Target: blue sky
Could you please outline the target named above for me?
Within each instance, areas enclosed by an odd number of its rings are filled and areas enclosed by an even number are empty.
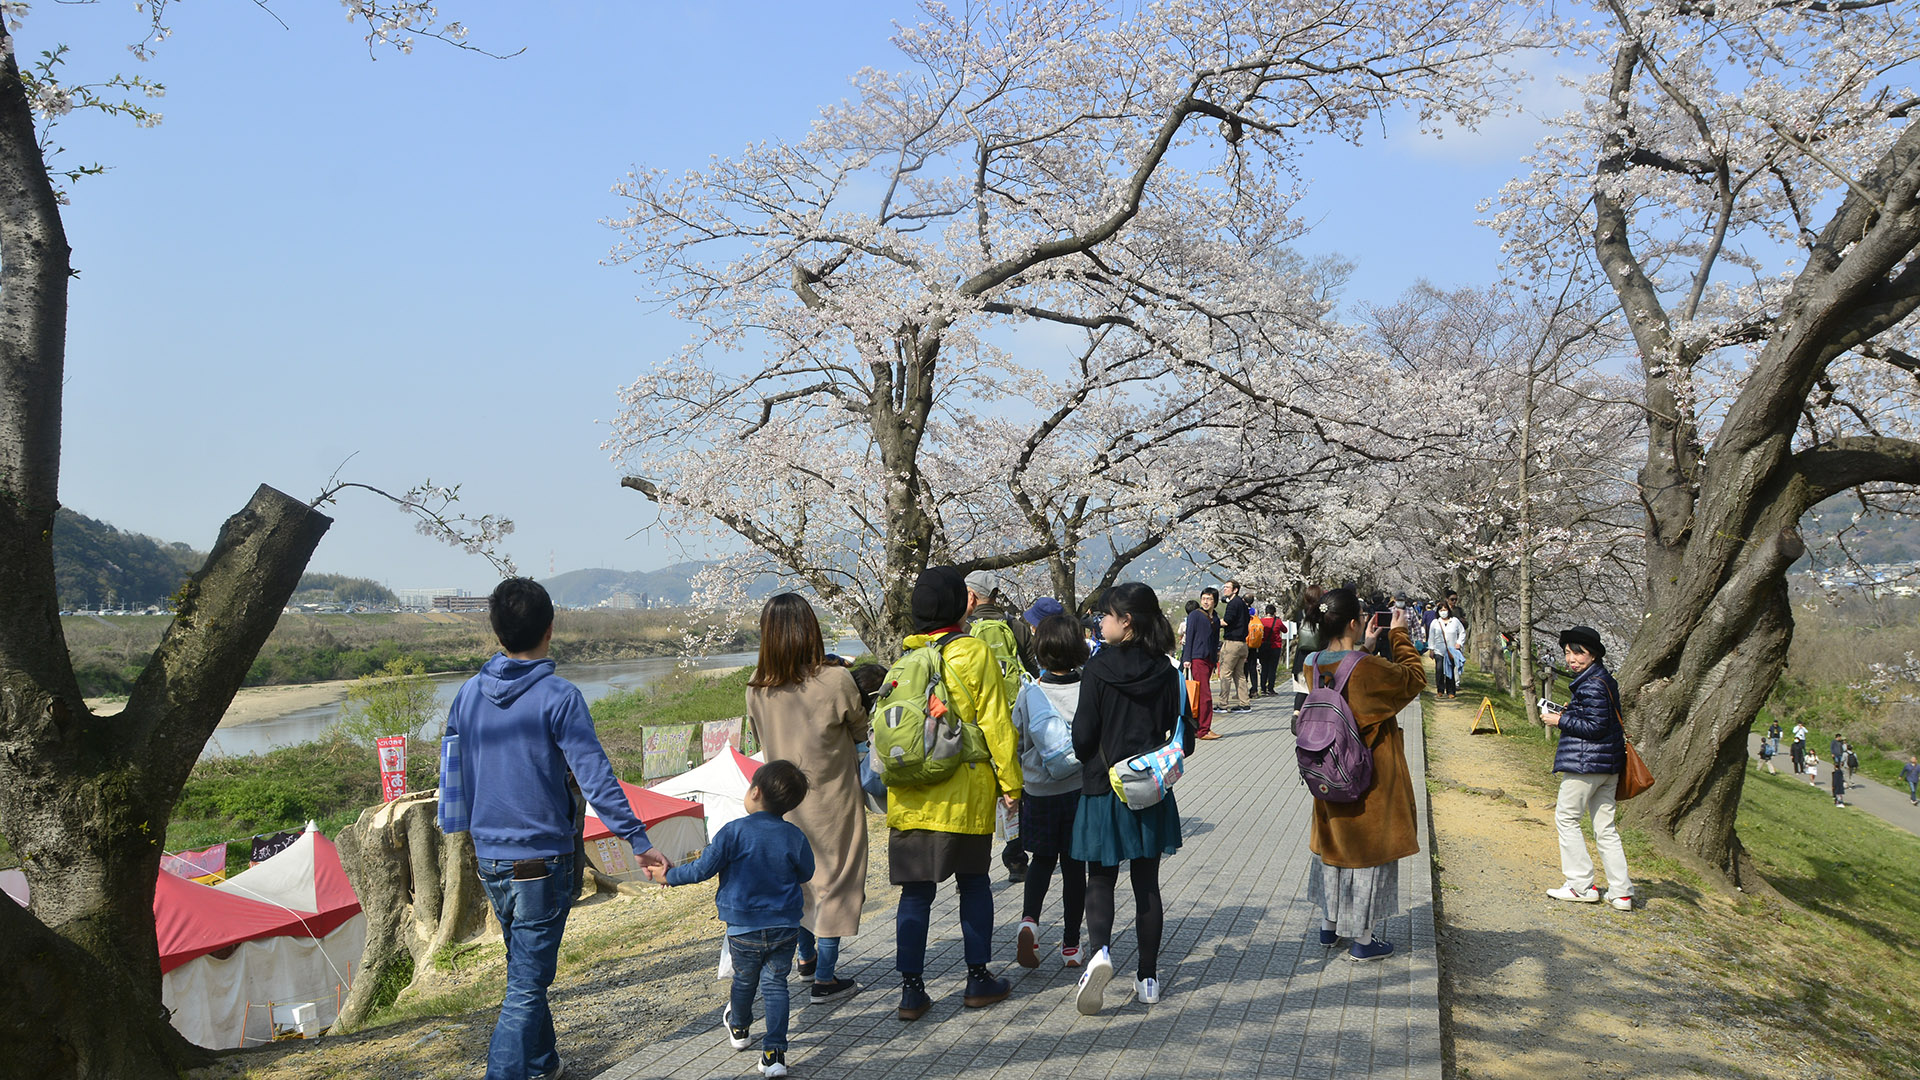
[[[472,28],[474,43],[523,55],[501,62],[423,41],[411,56],[369,51],[333,3],[280,4],[287,29],[247,3],[180,3],[167,9],[174,35],[145,66],[123,50],[142,33],[131,6],[36,5],[19,34],[21,53],[70,44],[69,79],[138,69],[168,85],[158,129],[76,114],[55,132],[69,162],[103,162],[111,172],[76,183],[65,218],[79,276],[71,289],[62,493],[65,505],[131,530],[205,547],[260,482],[309,498],[350,455],[341,477],[401,490],[424,478],[462,484],[463,507],[516,519],[509,550],[534,575],[600,565],[645,570],[701,553],[641,529],[653,514],[599,449],[619,386],[686,339],[685,327],[634,299],[651,288],[628,270],[601,264],[614,237],[599,221],[621,211],[608,188],[633,164],[684,171],[761,139],[800,136],[820,105],[839,99],[860,66],[892,66],[891,21],[916,18],[909,2],[441,4]],[[1433,143],[1397,130],[1363,148],[1314,147],[1307,252],[1338,251],[1360,263],[1347,299],[1388,301],[1421,276],[1445,285],[1485,282],[1497,274],[1497,238],[1475,224],[1475,203],[1515,172],[1538,127],[1524,117],[1498,122],[1488,134]],[[486,563],[420,537],[384,502],[348,495],[312,567],[373,577],[395,587],[491,587]]]

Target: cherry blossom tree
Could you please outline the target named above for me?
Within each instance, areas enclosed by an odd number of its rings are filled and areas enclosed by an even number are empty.
[[[1170,408],[1228,391],[1283,413],[1295,380],[1259,382],[1260,367],[1294,357],[1296,332],[1312,332],[1311,285],[1287,260],[1300,188],[1291,150],[1305,138],[1357,138],[1392,110],[1424,125],[1477,122],[1508,84],[1496,61],[1516,36],[1501,5],[1450,0],[1335,0],[1299,7],[1182,0],[1117,14],[1090,0],[1015,0],[956,9],[928,3],[924,22],[896,34],[902,69],[860,73],[851,100],[826,109],[803,139],[762,143],[682,177],[636,169],[616,188],[628,204],[614,256],[657,284],[661,301],[696,329],[690,344],[627,388],[608,448],[673,529],[724,529],[750,546],[740,563],[782,568],[848,617],[871,646],[891,650],[906,627],[911,581],[931,561],[998,569],[1060,558],[1105,521],[1107,495],[1078,507],[1073,481],[1104,470],[1127,486],[1179,437],[1107,442],[1127,430],[1175,430],[1124,413],[1145,400]],[[1084,456],[1042,455],[1017,428]],[[1054,346],[1062,329],[1096,335]]]
[[[0,900],[0,1038],[11,1072],[34,1077],[168,1078],[211,1055],[187,1044],[166,1021],[152,904],[166,824],[182,786],[331,521],[314,507],[341,489],[337,482],[311,504],[263,486],[224,526],[206,562],[175,597],[176,614],[119,715],[97,717],[81,698],[59,620],[51,539],[57,506],[70,254],[61,219],[59,182],[73,183],[92,169],[49,168],[51,123],[76,108],[91,108],[151,123],[159,118],[143,104],[159,85],[137,78],[64,83],[57,48],[24,72],[16,57],[26,4],[8,3],[0,29],[0,826],[29,879],[32,911]],[[364,27],[370,46],[409,48],[413,35],[459,38],[464,32],[422,4],[349,1],[345,10]],[[445,526],[453,489],[426,485],[393,500]],[[138,54],[165,38],[164,4],[149,2],[141,9],[152,21]],[[477,522],[483,545],[507,523],[488,518]]]
[[[1641,567],[1637,493],[1625,449],[1645,439],[1634,387],[1604,368],[1618,359],[1619,327],[1606,313],[1564,282],[1559,292],[1535,297],[1504,287],[1441,289],[1421,282],[1394,304],[1369,308],[1365,313],[1379,348],[1427,380],[1430,410],[1451,416],[1458,432],[1424,455],[1399,480],[1410,506],[1386,523],[1406,559],[1421,568],[1415,588],[1432,595],[1444,586],[1458,590],[1469,627],[1468,654],[1503,687],[1511,680],[1501,653],[1510,632],[1521,654],[1523,694],[1531,695],[1533,646],[1539,626],[1584,621],[1626,634],[1638,623]]]
[[[1782,668],[1793,626],[1785,573],[1806,548],[1797,525],[1810,506],[1851,488],[1885,509],[1905,509],[1920,473],[1912,315],[1920,300],[1919,130],[1913,125],[1915,60],[1920,57],[1920,7],[1908,0],[1805,4],[1742,0],[1626,6],[1609,0],[1598,7],[1605,21],[1604,68],[1585,82],[1586,101],[1534,155],[1532,175],[1507,187],[1498,219],[1516,261],[1528,269],[1605,275],[1637,346],[1649,430],[1639,482],[1645,511],[1648,612],[1618,673],[1629,725],[1660,782],[1638,806],[1645,821],[1734,882],[1753,884],[1735,828],[1748,728]]]

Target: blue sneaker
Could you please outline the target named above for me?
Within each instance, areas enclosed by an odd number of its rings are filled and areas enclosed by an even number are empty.
[[[1365,946],[1357,943],[1352,944],[1349,951],[1348,959],[1353,962],[1363,962],[1383,959],[1393,953],[1395,948],[1392,942],[1377,938]]]
[[[1336,931],[1323,929],[1319,931],[1319,942],[1321,946],[1331,948],[1336,946],[1339,940],[1339,936]]]

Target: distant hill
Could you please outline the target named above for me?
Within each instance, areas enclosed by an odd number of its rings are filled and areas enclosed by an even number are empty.
[[[184,543],[162,541],[142,534],[122,531],[107,523],[62,507],[56,514],[53,542],[59,604],[65,609],[170,607],[170,599],[183,582],[202,565],[207,555]],[[364,603],[377,606],[397,605],[397,597],[380,584],[367,579],[312,572],[302,575],[293,603]]]
[[[53,539],[57,588],[62,608],[82,608],[166,606],[169,598],[206,557],[185,543],[170,543],[137,533],[126,532],[63,507],[57,511]]]
[[[644,601],[653,605],[684,606],[693,600],[692,579],[710,563],[702,561],[686,561],[652,571],[623,571],[611,569],[585,569],[566,572],[542,581],[556,605],[571,608],[594,607],[620,593],[631,596],[637,604]],[[778,579],[764,575],[748,589],[749,598],[757,599],[769,595],[779,587]]]
[[[395,594],[379,583],[369,579],[335,574],[308,572],[302,577],[290,602],[295,605],[311,603],[322,604],[365,604],[378,607],[398,606],[399,600]]]
[[[1810,550],[1817,547],[1824,541],[1846,529],[1846,545],[1864,565],[1920,561],[1920,520],[1879,514],[1870,515],[1848,530],[1857,503],[1849,504],[1846,496],[1839,496],[1815,509],[1822,519],[1817,523],[1808,518],[1801,521],[1802,533]],[[1844,561],[1836,550],[1811,551],[1794,566],[1800,571],[1811,565],[1817,569],[1839,564]]]

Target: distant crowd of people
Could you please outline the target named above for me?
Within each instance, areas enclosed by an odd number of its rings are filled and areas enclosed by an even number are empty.
[[[1056,962],[1080,973],[1073,999],[1083,1015],[1106,1007],[1120,865],[1127,865],[1136,943],[1133,1000],[1150,1005],[1161,1000],[1162,865],[1183,843],[1175,781],[1200,742],[1221,739],[1215,715],[1249,711],[1254,700],[1290,691],[1299,773],[1312,794],[1308,896],[1321,915],[1318,942],[1362,963],[1396,952],[1379,927],[1399,912],[1398,861],[1419,852],[1414,790],[1397,715],[1429,685],[1422,653],[1433,656],[1441,696],[1455,696],[1467,639],[1456,599],[1361,598],[1353,587],[1305,590],[1291,621],[1229,581],[1190,600],[1178,634],[1152,587],[1130,582],[1105,591],[1085,621],[1046,596],[1020,608],[996,575],[938,566],[922,572],[911,590],[911,631],[891,667],[828,655],[814,608],[794,592],[772,596],[761,611],[759,656],[746,693],[747,718],[768,759],[753,776],[743,817],[720,828],[692,863],[672,867],[653,848],[606,761],[579,690],[553,673],[551,600],[536,582],[511,578],[494,590],[489,611],[502,651],[459,691],[448,720],[442,763],[442,828],[471,832],[483,882],[507,942],[507,990],[487,1055],[489,1080],[556,1080],[564,1071],[546,1001],[571,900],[580,794],[657,883],[681,885],[716,877],[732,983],[722,1020],[731,1046],[751,1050],[759,1003],[761,1074],[787,1076],[790,972],[808,979],[812,1001],[839,1000],[860,988],[838,970],[841,940],[859,931],[867,897],[868,807],[885,806],[889,882],[900,890],[893,926],[901,1021],[920,1021],[935,1004],[925,970],[931,909],[941,882],[954,882],[966,970],[961,1006],[982,1009],[1007,999],[1012,985],[992,971],[996,921],[988,874],[996,854],[1023,891],[1012,945],[1019,966],[1042,965],[1043,915],[1056,871],[1062,888]],[[1561,636],[1574,677],[1569,703],[1546,720],[1563,731],[1555,767],[1564,773],[1558,810],[1565,884],[1548,895],[1584,903],[1600,900],[1579,822],[1591,815],[1614,908],[1632,909],[1632,892],[1612,813],[1625,742],[1599,636],[1580,626]]]

